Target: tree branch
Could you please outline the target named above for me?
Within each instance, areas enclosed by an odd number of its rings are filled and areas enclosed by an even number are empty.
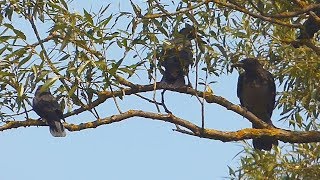
[[[228,3],[220,1],[215,0],[211,0],[209,1],[214,2],[225,7],[227,7],[238,11],[249,15],[253,17],[258,18],[262,20],[266,21],[280,25],[294,28],[298,28],[302,26],[301,24],[291,24],[284,22],[281,21],[274,18],[268,17],[260,14],[254,13],[248,10],[244,7],[240,6],[238,6],[235,4]]]
[[[125,88],[114,92],[108,91],[99,92],[99,98],[94,101],[90,104],[75,110],[64,115],[64,117],[68,117],[74,115],[74,114],[78,114],[97,106],[101,104],[107,100],[108,99],[113,97],[113,96],[117,97],[125,95],[129,95],[143,92],[147,92],[155,90],[160,90],[164,89],[169,90],[176,92],[193,95],[198,95],[198,97],[203,97],[206,101],[208,103],[213,103],[218,104],[224,107],[241,115],[246,118],[253,123],[258,125],[262,128],[270,128],[272,127],[255,116],[255,115],[239,106],[232,103],[225,99],[225,98],[204,92],[198,91],[189,87],[172,88],[162,83],[157,83],[156,87],[155,88],[153,84],[147,85],[136,85],[135,87],[131,88]]]
[[[291,12],[285,12],[277,14],[268,14],[264,13],[258,9],[258,8],[254,6],[254,4],[253,5],[251,1],[251,5],[255,7],[254,8],[262,15],[266,17],[281,19],[286,18],[290,18],[300,15],[318,8],[320,8],[320,4],[313,4],[306,6],[305,5],[302,9],[300,8],[299,10]]]
[[[304,8],[303,9],[296,12],[289,12],[276,15],[274,15],[258,14],[250,11],[246,8],[236,4],[237,3],[228,3],[223,1],[215,0],[207,0],[202,2],[201,2],[189,8],[186,8],[175,12],[169,13],[148,14],[142,17],[144,19],[152,19],[161,17],[166,16],[171,16],[190,11],[199,7],[205,4],[212,2],[225,7],[236,10],[240,12],[244,13],[256,18],[273,23],[280,25],[289,27],[294,28],[299,28],[303,25],[299,24],[292,24],[277,20],[283,18],[293,17],[295,16],[319,7],[319,5],[311,5]]]
[[[137,110],[129,110],[129,111],[116,115],[90,122],[78,124],[79,125],[73,124],[64,123],[65,128],[71,131],[80,131],[86,129],[92,128],[96,128],[102,125],[110,124],[122,121],[134,117],[143,117],[149,120],[154,120],[168,122],[179,125],[189,130],[175,130],[182,133],[199,137],[223,141],[223,142],[238,141],[248,139],[263,137],[273,137],[284,142],[295,143],[299,143],[320,142],[320,132],[316,131],[310,131],[306,132],[302,131],[292,131],[275,128],[263,129],[256,129],[248,128],[237,131],[228,132],[211,129],[204,129],[194,124],[189,121],[182,119],[171,114],[162,114]],[[25,121],[9,121],[4,125],[0,127],[0,131],[2,131],[14,128],[34,126],[46,126],[45,122],[39,120],[29,119]]]
[[[169,13],[171,12],[162,13],[152,14],[148,14],[142,17],[144,19],[153,19],[165,16],[172,16],[183,13],[190,11],[199,7],[203,5],[209,3],[206,1],[202,1],[204,2],[201,2],[193,6],[186,8],[180,10],[175,12]]]

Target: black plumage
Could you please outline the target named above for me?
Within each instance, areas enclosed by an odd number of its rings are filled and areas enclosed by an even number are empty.
[[[64,120],[63,113],[57,101],[53,95],[51,94],[49,89],[43,90],[42,91],[42,86],[39,86],[36,91],[35,93],[35,97],[33,99],[33,109],[40,117],[46,121],[49,126],[50,132],[54,137],[65,137],[66,135],[65,129],[62,123],[61,124],[61,120]]]
[[[189,67],[193,64],[193,60],[192,45],[191,40],[195,38],[195,28],[187,24],[186,27],[180,30],[171,41],[167,42],[163,45],[162,50],[158,55],[159,62],[161,66],[165,68],[161,82],[165,82],[173,87],[180,87],[185,85],[185,81],[184,77],[188,75]]]
[[[303,23],[303,29],[300,30],[300,33],[298,37],[297,36],[297,40],[310,39],[312,39],[313,38],[315,33],[317,33],[320,29],[320,23],[316,21],[316,20],[313,16],[309,15],[308,19]],[[320,19],[320,9],[318,8],[312,11],[315,13]],[[297,48],[301,46],[302,44],[299,42],[297,42],[292,45],[296,48]],[[317,3],[320,3],[320,0],[318,0]]]
[[[240,75],[238,79],[237,90],[237,95],[240,99],[241,105],[254,114],[259,118],[268,124],[273,126],[271,119],[272,114],[275,104],[275,96],[276,92],[275,83],[273,77],[271,73],[264,69],[257,59],[253,58],[247,58],[233,65],[234,66],[243,68],[244,72]],[[253,139],[253,145],[255,149],[264,150],[271,150],[273,144],[278,146],[278,142],[276,139],[268,137]],[[254,128],[258,128],[260,127],[254,124],[251,126]]]

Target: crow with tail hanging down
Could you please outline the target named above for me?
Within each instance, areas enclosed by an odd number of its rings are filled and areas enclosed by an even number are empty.
[[[63,113],[55,97],[51,94],[49,89],[43,89],[42,86],[39,86],[36,91],[35,93],[35,97],[33,99],[33,109],[40,117],[46,121],[49,126],[50,133],[55,137],[65,137],[66,135],[65,129],[62,123],[61,124],[61,120],[64,120]]]
[[[185,78],[188,74],[190,66],[192,65],[194,60],[193,58],[192,45],[191,40],[196,38],[195,29],[192,25],[186,24],[184,28],[179,31],[171,41],[165,42],[160,53],[156,56],[158,56],[160,66],[164,67],[165,71],[162,71],[163,76],[161,82],[166,84],[174,88],[180,87],[185,85]]]
[[[239,97],[241,105],[254,114],[263,121],[273,126],[271,119],[272,114],[275,104],[275,98],[276,92],[275,83],[273,77],[271,73],[264,69],[257,59],[253,58],[248,58],[232,65],[235,67],[240,67],[244,69],[243,73],[239,75],[237,87],[237,96]],[[278,140],[270,137],[263,137],[259,138],[253,139],[253,145],[255,149],[271,151],[272,145],[278,145]],[[255,128],[261,128],[253,123],[252,127]]]
[[[298,37],[297,36],[297,40],[301,40],[312,39],[316,33],[320,30],[320,22],[317,21],[313,16],[309,15],[308,19],[303,23],[303,27],[300,31],[300,33]],[[302,44],[303,43],[298,41],[293,43],[293,47],[297,48],[301,46]],[[319,8],[312,10],[316,15],[317,16],[320,18],[320,8]],[[316,3],[319,4],[320,4],[320,0],[317,0]]]

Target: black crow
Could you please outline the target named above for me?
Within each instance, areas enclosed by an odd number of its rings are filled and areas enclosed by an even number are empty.
[[[167,42],[163,45],[162,50],[158,56],[159,61],[161,66],[165,68],[161,82],[165,82],[173,87],[180,87],[185,85],[185,81],[184,77],[188,75],[189,70],[189,66],[193,65],[193,58],[192,45],[191,40],[196,38],[195,33],[195,28],[187,23],[185,28],[181,29],[171,41]]]
[[[303,23],[303,29],[300,30],[300,33],[298,37],[297,36],[297,40],[310,39],[312,39],[313,38],[315,33],[317,33],[320,29],[320,23],[316,21],[316,20],[313,16],[309,15],[308,19]],[[313,10],[313,11],[320,19],[320,8],[316,8],[318,9]],[[296,42],[292,45],[296,48],[300,47],[303,44],[300,42]],[[320,3],[320,0],[317,0],[317,3]]]
[[[55,137],[65,137],[66,135],[65,129],[62,123],[61,124],[61,119],[65,121],[63,115],[63,113],[57,101],[53,95],[51,94],[49,89],[43,90],[42,91],[42,86],[39,86],[36,91],[35,93],[35,97],[33,99],[33,109],[42,119],[46,120],[47,124],[49,125],[50,133]]]
[[[271,73],[264,69],[257,59],[253,58],[247,58],[232,66],[244,68],[244,72],[240,75],[238,79],[237,90],[237,95],[240,99],[241,105],[254,114],[259,118],[270,125],[273,126],[271,119],[272,114],[275,104],[275,98],[276,92],[275,83],[273,77]],[[253,139],[253,145],[255,149],[264,150],[271,150],[272,145],[278,145],[278,141],[276,139],[268,137],[263,137],[261,138]],[[259,128],[257,125],[253,124],[252,127],[255,128]]]

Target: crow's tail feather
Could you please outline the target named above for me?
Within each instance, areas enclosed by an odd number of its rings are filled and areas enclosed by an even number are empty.
[[[173,88],[177,88],[185,86],[185,83],[184,76],[178,77],[174,79],[171,79],[167,77],[164,75],[161,80],[160,82],[165,83],[169,86]]]
[[[265,137],[261,138],[253,139],[253,145],[255,149],[262,150],[270,151],[272,147],[272,145],[276,145],[277,147],[278,143],[278,140],[270,137]]]
[[[65,137],[66,135],[65,129],[63,125],[60,121],[60,120],[58,121],[53,121],[55,122],[51,124],[50,122],[49,126],[50,132],[52,135],[52,136],[57,137]]]

